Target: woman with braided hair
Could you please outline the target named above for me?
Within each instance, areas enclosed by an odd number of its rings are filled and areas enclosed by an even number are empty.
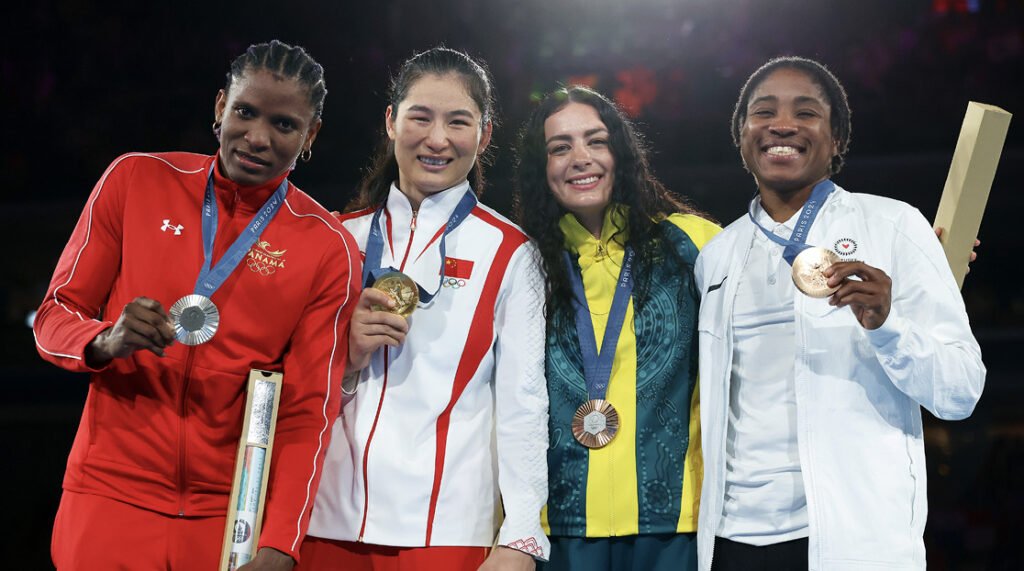
[[[358,295],[359,255],[352,238],[328,212],[287,180],[298,159],[308,160],[320,127],[325,91],[323,69],[303,49],[276,41],[252,46],[232,63],[225,87],[216,95],[214,130],[221,146],[215,156],[186,153],[130,153],[115,159],[97,183],[57,267],[35,322],[36,345],[43,358],[67,370],[91,373],[90,388],[80,427],[70,454],[52,541],[52,558],[58,570],[159,569],[215,569],[218,564],[250,369],[278,370],[284,374],[263,526],[255,559],[241,568],[246,571],[291,569],[298,558],[333,421],[339,409],[341,379],[348,353],[347,327]]]

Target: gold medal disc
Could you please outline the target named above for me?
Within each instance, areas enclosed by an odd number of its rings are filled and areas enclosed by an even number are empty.
[[[419,301],[418,285],[406,274],[396,271],[384,274],[375,281],[372,287],[388,294],[396,302],[394,308],[377,305],[370,306],[374,311],[387,311],[408,318],[416,307]]]
[[[578,442],[588,448],[601,448],[607,445],[615,436],[619,428],[619,418],[616,410],[609,402],[601,399],[594,399],[586,402],[579,407],[575,413],[572,422],[572,432]]]
[[[796,257],[792,265],[792,276],[795,286],[805,295],[815,298],[824,298],[829,296],[839,289],[838,286],[829,288],[827,284],[827,279],[822,272],[835,263],[841,261],[837,254],[827,249],[819,247],[812,247],[804,250]]]

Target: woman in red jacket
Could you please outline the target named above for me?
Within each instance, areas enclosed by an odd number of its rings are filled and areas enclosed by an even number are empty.
[[[276,41],[252,46],[232,64],[225,87],[216,96],[214,129],[221,147],[215,156],[186,153],[131,153],[115,159],[96,185],[59,262],[34,326],[39,354],[64,369],[91,373],[89,394],[68,463],[52,544],[52,556],[58,569],[212,569],[217,567],[250,368],[282,371],[284,376],[264,521],[257,557],[243,569],[292,569],[305,531],[333,419],[337,416],[341,378],[347,355],[347,326],[357,296],[360,265],[353,239],[328,212],[286,179],[298,159],[309,160],[326,94],[322,68],[302,49]]]

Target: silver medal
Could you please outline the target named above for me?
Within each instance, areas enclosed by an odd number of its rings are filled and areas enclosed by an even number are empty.
[[[215,304],[207,297],[196,294],[191,294],[183,297],[173,304],[169,311],[173,323],[176,339],[181,343],[192,346],[201,344],[210,340],[216,334],[219,324],[219,312]]]

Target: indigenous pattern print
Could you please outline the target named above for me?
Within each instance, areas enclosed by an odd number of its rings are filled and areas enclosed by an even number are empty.
[[[691,271],[699,250],[686,233],[671,222],[665,220],[660,225],[674,252],[686,267],[659,259],[638,270],[646,273],[642,292],[634,292],[634,303],[640,295],[639,308],[634,304],[633,320],[623,327],[622,336],[635,335],[636,353],[636,391],[635,416],[621,417],[623,411],[633,407],[618,407],[622,424],[634,424],[635,462],[633,466],[617,466],[616,470],[635,471],[636,488],[635,505],[624,511],[613,505],[612,512],[638,513],[637,521],[599,525],[587,527],[587,487],[593,483],[589,473],[591,452],[576,442],[571,433],[570,423],[577,407],[588,399],[583,373],[581,354],[572,315],[564,311],[550,318],[546,362],[550,402],[549,495],[546,518],[552,535],[582,537],[605,537],[630,533],[675,533],[680,523],[685,465],[689,443],[691,402],[696,388],[696,327],[698,298]],[[614,439],[606,448],[625,445]],[[618,380],[613,376],[610,387]]]

